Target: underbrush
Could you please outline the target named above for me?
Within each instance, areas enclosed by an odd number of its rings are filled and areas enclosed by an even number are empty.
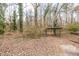
[[[4,24],[2,20],[0,18],[0,34],[3,34],[4,32],[4,27],[3,29],[4,25]]]
[[[78,32],[79,30],[79,23],[74,23],[70,24],[67,24],[66,26],[66,30],[70,32],[70,33],[74,32]]]
[[[23,34],[24,37],[27,38],[33,38],[31,39],[36,38],[41,38],[39,37],[43,36],[44,32],[43,28],[39,27],[32,26],[30,27],[28,26],[25,30]]]

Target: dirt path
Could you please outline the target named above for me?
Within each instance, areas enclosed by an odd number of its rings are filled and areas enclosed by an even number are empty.
[[[62,39],[61,37],[62,44],[61,42],[60,46],[64,51],[64,55],[69,56],[79,56],[79,42],[78,44],[79,40],[79,36],[71,35],[66,35],[68,36],[65,35]]]
[[[10,37],[5,37],[1,39],[0,40],[0,55],[10,55],[8,56],[12,55],[11,56],[15,55],[18,56],[23,56],[21,55],[26,56],[48,56],[53,55],[51,56],[57,55],[55,56],[68,55],[79,55],[78,51],[79,51],[78,47],[77,47],[71,43],[67,40],[63,40],[62,38],[54,37],[43,37],[39,39],[29,39],[29,40],[21,38],[20,36],[20,38],[16,38],[12,37],[8,36]]]
[[[64,51],[64,55],[71,56],[79,56],[79,48],[76,47],[70,44],[65,44],[61,45],[61,47]]]
[[[62,44],[59,45],[64,52],[64,55],[67,56],[79,56],[79,47],[75,45],[77,45],[78,44],[74,44],[74,43],[70,41],[70,42],[65,41],[61,40],[63,41]]]

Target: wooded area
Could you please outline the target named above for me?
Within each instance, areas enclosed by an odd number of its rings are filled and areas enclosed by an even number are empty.
[[[79,49],[79,36],[78,38],[79,34],[79,4],[69,3],[0,3],[0,47],[0,51],[3,51],[0,55],[6,55],[11,55],[11,51],[10,54],[6,53],[4,53],[3,49],[7,51],[8,51],[5,47],[5,44],[7,48],[8,45],[9,44],[10,46],[11,42],[15,45],[16,44],[18,47],[23,48],[24,44],[29,46],[26,47],[31,47],[33,43],[35,48],[36,47],[38,46],[35,45],[41,46],[41,43],[47,45],[48,46],[46,46],[49,52],[49,54],[46,49],[46,54],[44,51],[44,54],[41,52],[38,52],[39,51],[37,49],[42,49],[41,48],[43,47],[40,48],[39,47],[37,48],[36,49],[36,50],[33,50],[35,51],[37,50],[37,51],[38,53],[32,54],[30,54],[30,51],[29,53],[25,51],[25,55],[59,55],[63,55],[65,54],[61,54],[61,53],[62,52],[54,51],[56,52],[55,53],[50,51],[49,46],[52,46],[51,49],[53,52],[54,50],[52,49],[54,45],[55,49],[58,49],[60,51],[60,49],[58,48],[61,43],[65,42],[66,44],[68,43],[69,45],[71,41],[75,43],[72,43],[77,46]],[[14,55],[18,55],[18,53],[14,53],[13,51]],[[14,43],[18,41],[19,41],[19,43]],[[19,55],[24,55],[24,53],[23,53]],[[14,41],[10,41],[10,39],[13,40],[14,40]],[[20,43],[23,41],[25,43]],[[79,55],[79,53],[78,53],[75,55]],[[56,42],[57,43],[52,43],[52,42]],[[55,54],[56,53],[60,53],[60,54]],[[3,46],[2,48],[1,46],[2,44]],[[19,50],[17,49],[17,51],[21,51]],[[31,48],[32,52],[34,53],[33,51]],[[35,39],[32,41],[30,40]],[[45,42],[46,40],[47,44]],[[35,41],[37,43],[34,43]],[[23,45],[23,46],[21,46],[19,45]],[[79,51],[78,49],[77,53]],[[66,55],[71,55],[69,54],[68,54]],[[43,45],[44,48],[45,46]],[[31,50],[28,50],[28,52],[29,51]],[[44,50],[40,50],[42,51]],[[58,39],[60,40],[57,40]],[[1,43],[2,42],[4,43]],[[8,43],[5,43],[6,42]],[[58,46],[55,46],[56,45]],[[27,50],[26,48],[25,49]]]

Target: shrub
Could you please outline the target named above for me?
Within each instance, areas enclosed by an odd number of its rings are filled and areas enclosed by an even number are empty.
[[[2,29],[0,29],[0,34],[3,34],[4,32],[4,30]]]
[[[3,34],[4,32],[4,24],[2,20],[0,20],[0,34]]]
[[[75,32],[79,31],[79,23],[74,23],[66,25],[66,29],[71,32]]]
[[[24,32],[24,37],[29,38],[40,38],[42,36],[43,30],[40,28],[39,27],[37,28],[33,26],[31,27],[26,28],[26,30]]]

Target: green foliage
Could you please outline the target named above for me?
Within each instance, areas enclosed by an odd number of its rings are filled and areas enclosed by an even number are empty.
[[[75,32],[79,31],[79,23],[75,23],[71,24],[68,24],[66,27],[67,30],[71,32]]]
[[[0,20],[0,34],[3,34],[4,32],[4,24],[2,20]]]

